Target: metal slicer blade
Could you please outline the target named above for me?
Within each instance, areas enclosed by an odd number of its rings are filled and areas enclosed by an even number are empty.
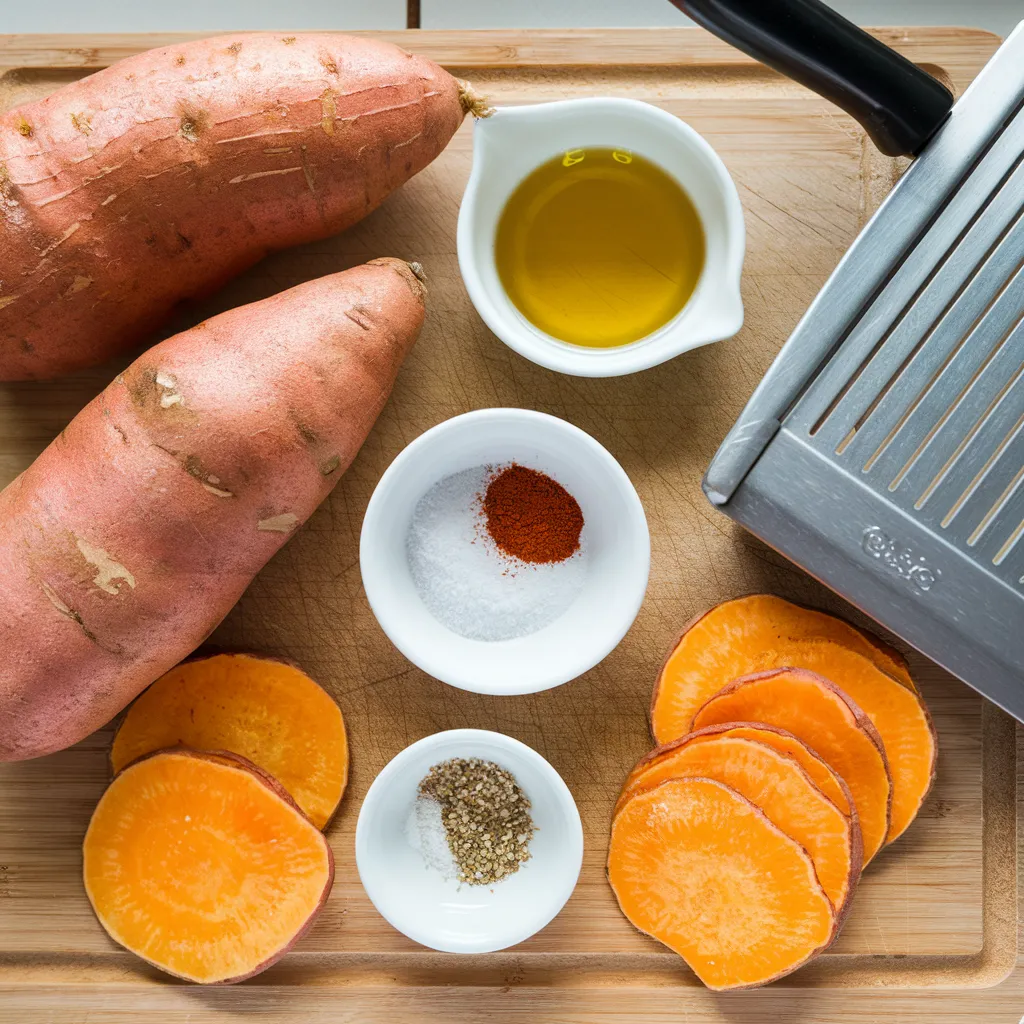
[[[703,486],[710,500],[742,525],[1018,718],[1024,721],[1024,23],[1006,41],[954,108],[952,116],[895,187],[836,269],[782,350],[708,469]]]

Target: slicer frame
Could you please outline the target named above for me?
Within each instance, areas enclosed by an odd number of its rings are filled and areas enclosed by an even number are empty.
[[[704,491],[722,511],[1018,718],[1024,721],[1024,23],[1004,44],[955,106],[953,113],[868,223],[796,328],[718,451],[705,476]]]

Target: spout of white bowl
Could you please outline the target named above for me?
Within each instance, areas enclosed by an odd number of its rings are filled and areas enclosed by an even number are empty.
[[[508,138],[515,123],[513,108],[503,107],[495,107],[487,117],[475,120],[473,124],[473,171],[477,170],[479,164],[485,164],[500,157],[501,151],[509,145]]]
[[[707,336],[710,341],[724,340],[738,334],[743,325],[745,313],[739,286],[724,289],[717,295],[703,322]]]

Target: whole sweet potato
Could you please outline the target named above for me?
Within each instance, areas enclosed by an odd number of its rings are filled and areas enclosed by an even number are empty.
[[[0,380],[46,378],[101,361],[136,342],[165,320],[177,302],[208,293],[273,250],[330,236],[358,221],[441,152],[476,101],[464,86],[435,64],[382,41],[335,34],[280,35],[244,33],[169,46],[133,56],[38,101],[0,115]]]
[[[118,376],[0,496],[0,761],[34,757],[71,745],[111,718],[145,687],[197,647],[226,615],[253,577],[324,499],[354,457],[386,400],[399,366],[422,326],[424,290],[408,264],[389,258],[303,284],[268,299],[221,314],[152,348]]]

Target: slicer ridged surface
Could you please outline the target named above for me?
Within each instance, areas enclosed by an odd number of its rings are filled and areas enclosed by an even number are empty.
[[[1024,114],[1019,109],[977,162],[970,175],[929,225],[890,279],[847,330],[842,342],[785,420],[785,429],[803,436],[813,448],[1009,584],[1024,589]]]

